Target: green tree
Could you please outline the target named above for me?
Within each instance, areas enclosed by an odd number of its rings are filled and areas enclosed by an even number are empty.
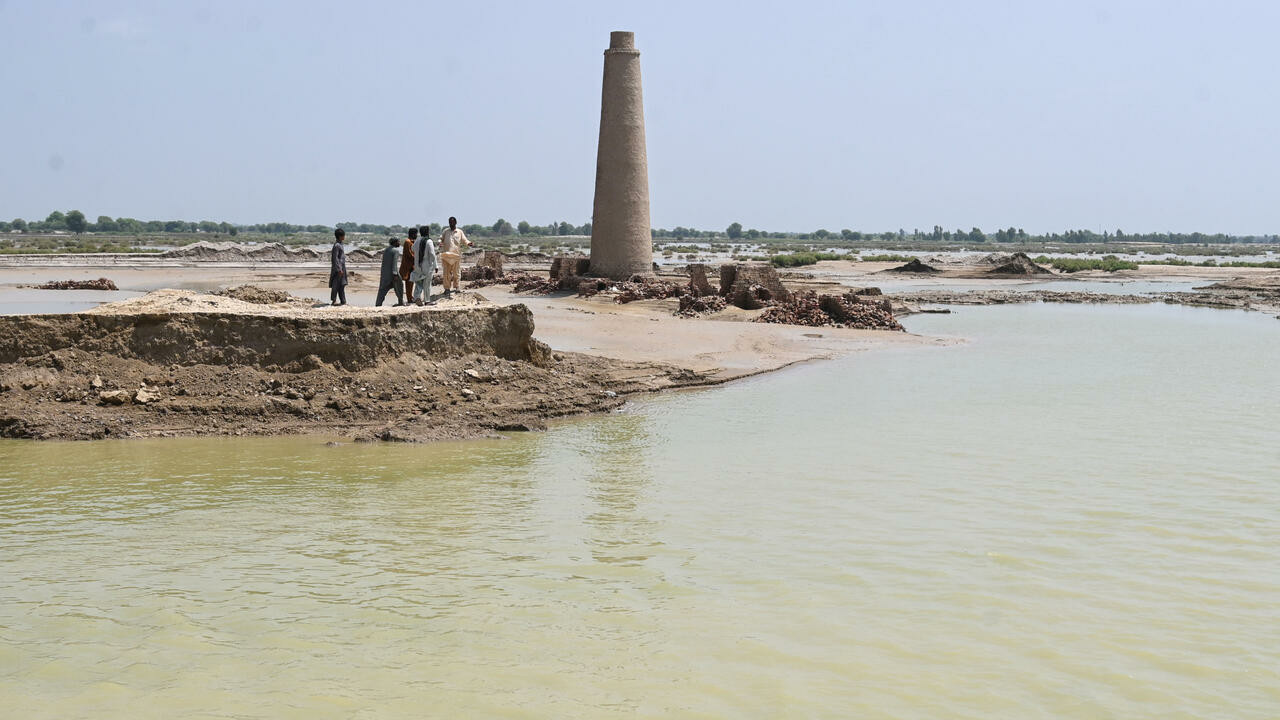
[[[564,236],[572,234],[575,228],[567,222],[561,221],[558,225],[557,230],[557,234]]]
[[[987,236],[979,228],[975,227],[971,229],[969,236],[969,242],[986,243],[988,240]]]
[[[816,239],[824,239],[830,236],[830,232],[824,229],[818,229],[812,233],[812,237]]]
[[[78,210],[70,210],[65,217],[65,224],[68,229],[77,234],[83,233],[87,228],[87,222],[83,213]]]
[[[517,224],[517,231],[522,235],[526,235],[530,234],[532,227],[527,221],[523,220]]]
[[[114,232],[119,229],[117,223],[109,216],[99,216],[94,224],[94,230],[98,232]]]
[[[61,212],[55,210],[49,214],[45,221],[45,228],[51,230],[65,229],[66,225],[66,216]]]
[[[507,221],[505,219],[499,218],[492,227],[492,231],[495,235],[502,236],[512,235],[515,231],[515,228]]]
[[[743,231],[743,226],[738,222],[733,222],[727,227],[726,232],[727,236],[731,239],[738,239],[742,237]]]
[[[10,223],[13,229],[21,232],[25,232],[28,227],[27,223],[24,219],[20,218],[16,218]]]

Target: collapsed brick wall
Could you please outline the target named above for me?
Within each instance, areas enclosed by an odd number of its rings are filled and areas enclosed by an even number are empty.
[[[460,278],[465,281],[488,280],[496,280],[502,278],[504,274],[503,265],[503,254],[499,251],[485,251],[477,257],[475,266],[462,269]]]
[[[557,283],[558,287],[563,290],[577,289],[589,271],[590,261],[589,257],[575,256],[557,256],[552,259],[550,271],[550,279]]]
[[[758,263],[722,265],[720,269],[720,294],[731,304],[744,309],[757,309],[763,307],[770,302],[786,302],[791,299],[791,294],[782,283],[775,269],[770,265]]]
[[[694,296],[699,297],[704,297],[718,294],[716,290],[712,287],[707,276],[707,265],[700,263],[694,263],[688,265],[690,277],[689,286]]]

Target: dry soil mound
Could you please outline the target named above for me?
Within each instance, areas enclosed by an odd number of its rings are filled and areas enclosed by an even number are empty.
[[[915,273],[928,274],[941,272],[940,269],[924,263],[918,258],[914,258],[906,264],[885,271],[885,272],[904,273]]]
[[[1052,274],[1052,271],[1035,263],[1024,253],[1018,252],[1011,255],[998,256],[992,255],[984,258],[984,262],[994,265],[988,274],[1016,275]]]
[[[313,305],[312,301],[294,296],[284,291],[268,289],[249,284],[231,287],[212,294],[228,297],[245,302],[264,305],[294,305],[308,307]]]

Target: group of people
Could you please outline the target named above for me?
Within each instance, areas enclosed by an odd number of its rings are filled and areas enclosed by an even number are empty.
[[[381,277],[375,306],[382,306],[389,292],[394,290],[397,300],[395,306],[413,304],[422,305],[434,302],[431,291],[438,258],[443,280],[443,296],[448,296],[460,289],[462,250],[472,244],[462,229],[457,226],[457,219],[451,216],[438,241],[438,249],[431,237],[430,227],[409,228],[407,239],[390,238],[388,246],[382,254]],[[335,240],[330,253],[331,268],[329,282],[332,306],[347,304],[345,290],[348,279],[346,264],[345,231],[339,227],[335,232]]]

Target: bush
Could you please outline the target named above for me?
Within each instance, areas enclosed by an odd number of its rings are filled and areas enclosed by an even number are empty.
[[[1107,255],[1100,259],[1084,258],[1050,258],[1043,256],[1036,258],[1035,262],[1048,264],[1061,272],[1070,273],[1086,270],[1102,270],[1108,272],[1114,272],[1120,270],[1133,270],[1138,269],[1138,264],[1133,262],[1121,260],[1113,255]]]
[[[844,259],[846,256],[834,253],[812,252],[801,252],[789,254],[782,254],[773,256],[768,260],[776,267],[795,267],[815,264],[820,261]]]
[[[914,256],[895,254],[880,254],[878,255],[868,255],[855,258],[860,261],[867,262],[908,262],[914,259]]]

